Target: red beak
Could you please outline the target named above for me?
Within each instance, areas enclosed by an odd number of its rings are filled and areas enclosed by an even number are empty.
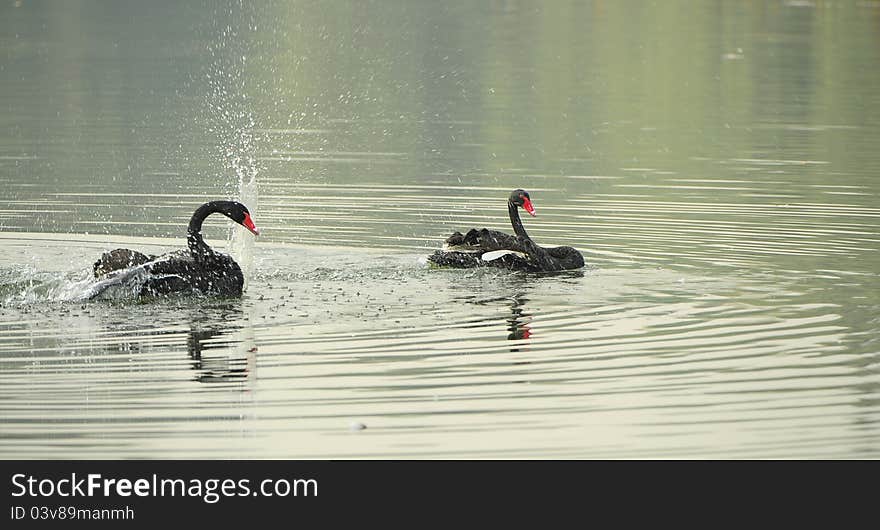
[[[529,198],[527,197],[523,197],[523,207],[531,216],[535,217],[536,213],[534,208]]]
[[[242,224],[251,232],[255,235],[259,235],[260,231],[255,225],[249,213],[245,213],[245,218]]]

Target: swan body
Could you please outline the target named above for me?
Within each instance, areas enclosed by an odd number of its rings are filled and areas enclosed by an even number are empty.
[[[519,216],[518,208],[524,208],[531,216],[537,216],[528,193],[520,188],[512,192],[508,201],[508,212],[515,235],[488,229],[471,229],[465,235],[455,231],[446,241],[442,249],[435,252],[427,258],[432,263],[439,266],[457,268],[495,267],[530,272],[544,272],[577,269],[585,266],[582,254],[574,248],[566,246],[547,248],[537,245],[528,235]]]
[[[255,226],[246,207],[242,204],[234,201],[212,201],[199,207],[192,216],[187,231],[187,250],[176,251],[158,256],[151,256],[129,249],[116,249],[105,253],[93,265],[95,277],[100,280],[95,287],[93,297],[98,296],[110,287],[134,283],[140,296],[161,296],[173,293],[194,292],[208,295],[241,296],[245,279],[240,267],[229,255],[216,251],[205,242],[201,233],[202,223],[207,216],[219,212],[258,235],[259,231]]]

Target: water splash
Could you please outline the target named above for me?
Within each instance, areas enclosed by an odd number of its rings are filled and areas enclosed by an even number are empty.
[[[254,269],[254,250],[255,238],[251,233],[241,227],[235,226],[232,230],[230,245],[230,252],[241,268],[244,278],[244,284],[243,289],[247,289],[249,281]],[[254,171],[249,180],[245,180],[240,173],[238,195],[239,201],[246,205],[255,219],[258,227],[260,222],[259,216],[255,213],[258,209],[258,190],[256,178],[256,171]]]
[[[227,193],[246,205],[259,224],[258,205],[257,176],[261,169],[257,151],[261,138],[249,95],[246,73],[249,54],[248,34],[254,29],[252,13],[237,13],[229,18],[236,21],[220,30],[216,43],[209,49],[215,59],[207,74],[209,90],[208,103],[210,118],[215,121],[210,129],[216,132],[224,173],[235,175],[235,180],[231,182]],[[242,269],[246,289],[253,270],[253,235],[238,227],[233,227],[228,237],[230,252]]]
[[[39,271],[30,266],[0,269],[0,307],[23,307],[44,303],[84,301],[92,297],[99,282],[91,276],[91,271],[83,270],[67,273],[49,272]],[[116,290],[114,296],[121,294]]]

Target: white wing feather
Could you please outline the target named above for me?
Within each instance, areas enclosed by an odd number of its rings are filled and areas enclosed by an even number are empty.
[[[529,257],[524,253],[512,250],[498,250],[484,253],[481,257],[483,261],[492,261],[500,258],[506,255],[515,255],[523,258]]]

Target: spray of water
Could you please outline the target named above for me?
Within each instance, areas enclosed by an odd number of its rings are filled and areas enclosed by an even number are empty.
[[[254,268],[254,250],[255,238],[250,233],[240,227],[233,227],[230,245],[231,253],[241,267],[245,281],[244,288],[246,289]],[[244,170],[235,169],[238,177],[238,195],[239,201],[246,205],[259,223],[258,208],[258,195],[257,178],[258,168],[256,164],[247,166]]]
[[[242,6],[236,6],[228,18],[229,24],[220,30],[216,42],[208,49],[215,58],[207,73],[209,118],[212,123],[210,128],[217,136],[224,174],[233,177],[227,187],[227,195],[235,198],[247,206],[254,218],[259,224],[257,178],[261,168],[257,153],[261,138],[257,131],[257,120],[253,113],[252,98],[248,94],[248,58],[250,54],[250,37],[254,27],[253,14],[245,12]],[[253,261],[254,240],[253,235],[236,226],[231,229],[229,239],[229,250],[242,269],[246,289],[254,268]]]
[[[9,269],[0,269],[0,307],[20,307],[59,302],[79,302],[93,299],[97,295],[104,300],[128,300],[136,298],[144,278],[133,274],[115,281],[107,280],[96,280],[92,275],[90,270],[82,270],[69,273],[41,272],[29,266]]]

